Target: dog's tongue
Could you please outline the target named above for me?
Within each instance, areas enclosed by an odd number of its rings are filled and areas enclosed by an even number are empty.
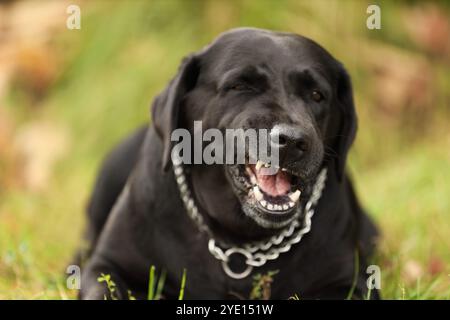
[[[264,192],[272,196],[279,196],[288,193],[291,187],[290,180],[290,175],[287,173],[280,170],[275,174],[270,175],[268,174],[272,172],[266,168],[261,168],[257,171],[255,167],[252,167],[253,171],[256,177],[258,185]]]

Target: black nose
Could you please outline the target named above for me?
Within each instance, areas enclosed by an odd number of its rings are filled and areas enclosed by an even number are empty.
[[[279,154],[281,159],[288,157],[294,160],[300,158],[309,151],[310,145],[310,140],[311,140],[306,132],[300,128],[288,125],[277,125],[270,131],[271,147],[279,149]]]

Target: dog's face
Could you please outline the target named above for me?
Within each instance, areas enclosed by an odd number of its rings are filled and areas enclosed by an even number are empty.
[[[340,63],[313,41],[296,35],[255,29],[236,29],[222,35],[208,47],[186,59],[183,63],[177,76],[154,102],[153,117],[156,130],[164,141],[164,166],[170,165],[171,131],[177,128],[186,128],[193,134],[195,121],[202,121],[203,130],[215,127],[223,132],[227,129],[268,129],[268,147],[279,152],[279,170],[268,170],[265,165],[251,163],[252,155],[246,154],[246,164],[196,165],[191,166],[190,182],[199,205],[210,218],[209,223],[225,233],[251,237],[269,234],[286,225],[300,213],[310,195],[316,177],[321,167],[333,165],[338,178],[342,176],[347,152],[355,135],[356,120],[349,78]],[[271,134],[277,134],[277,139],[271,140]]]

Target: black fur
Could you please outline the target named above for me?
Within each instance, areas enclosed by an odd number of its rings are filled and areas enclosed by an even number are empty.
[[[225,275],[219,262],[207,251],[208,238],[197,229],[185,212],[172,171],[170,157],[172,130],[182,127],[192,131],[193,120],[202,120],[205,128],[270,128],[275,124],[286,124],[308,135],[311,150],[304,158],[284,160],[286,166],[292,166],[307,181],[311,181],[321,167],[326,166],[329,172],[326,186],[313,218],[311,231],[287,253],[255,270],[260,273],[278,269],[272,285],[272,299],[286,299],[296,293],[303,299],[344,299],[351,288],[354,275],[355,252],[359,255],[360,267],[353,298],[360,298],[367,292],[365,271],[377,231],[357,201],[350,179],[344,172],[346,157],[355,136],[357,123],[350,79],[343,66],[322,48],[311,40],[296,35],[255,29],[235,29],[222,35],[212,44],[184,60],[177,75],[155,100],[152,107],[153,125],[142,128],[116,148],[107,159],[99,175],[88,209],[89,260],[82,271],[81,299],[102,299],[108,292],[104,284],[96,281],[101,272],[110,274],[118,287],[117,295],[126,299],[128,289],[137,297],[146,298],[149,267],[167,270],[167,279],[163,294],[167,298],[177,298],[183,268],[187,268],[186,299],[214,299],[248,297],[252,286],[252,277],[235,281]],[[233,191],[221,165],[198,165],[191,167],[190,181],[196,201],[209,225],[218,238],[238,243],[266,237],[278,230],[262,228],[242,213],[240,200]],[[230,90],[228,71],[241,67],[245,83],[248,88],[242,91]],[[325,92],[325,101],[315,104],[308,99],[311,82]],[[304,206],[308,195],[306,191],[301,201]],[[372,293],[372,298],[378,298],[378,292]]]

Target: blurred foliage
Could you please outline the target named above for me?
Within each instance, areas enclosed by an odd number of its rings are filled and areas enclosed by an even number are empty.
[[[363,203],[383,230],[379,254],[373,262],[380,264],[383,275],[383,295],[387,298],[449,298],[450,170],[450,133],[448,129],[450,93],[450,7],[446,1],[381,1],[382,30],[367,30],[366,23],[368,1],[233,0],[197,0],[115,1],[78,1],[82,11],[82,30],[66,30],[65,25],[67,1],[12,1],[0,6],[0,146],[0,298],[72,298],[77,294],[65,289],[64,270],[79,242],[84,219],[83,212],[100,162],[111,147],[138,125],[149,121],[149,103],[175,73],[182,57],[203,47],[221,32],[233,27],[248,26],[295,32],[314,39],[345,64],[352,77],[359,118],[358,136],[350,157],[350,169]]]

